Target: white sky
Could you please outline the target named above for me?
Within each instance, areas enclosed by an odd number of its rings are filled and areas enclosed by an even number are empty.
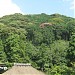
[[[63,0],[64,2],[67,1],[71,1],[71,2],[70,5],[71,3],[70,9],[74,10],[74,19],[75,17],[75,0]]]
[[[74,19],[75,17],[75,0],[72,2],[72,7],[74,10]]]
[[[2,16],[11,14],[18,13],[23,13],[20,8],[16,3],[13,3],[13,0],[0,0],[0,17],[2,17]],[[74,18],[75,16],[75,0],[63,0],[65,2],[66,1],[70,1],[71,2],[70,5],[70,9],[74,10]],[[40,1],[41,1],[42,0],[40,0]],[[62,1],[62,0],[61,0],[61,1]]]
[[[13,4],[12,0],[0,0],[0,17],[2,17],[2,16],[11,14],[18,13],[22,13],[22,12],[18,6],[14,3]]]
[[[74,9],[75,11],[75,0],[71,2],[71,9]]]
[[[75,9],[75,0],[63,0],[64,2],[67,1],[71,1],[71,5],[70,9]]]

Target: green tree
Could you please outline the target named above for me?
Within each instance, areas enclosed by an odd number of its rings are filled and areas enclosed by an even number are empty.
[[[74,72],[73,69],[68,67],[64,65],[58,66],[54,65],[56,66],[54,66],[50,69],[48,70],[47,75],[74,75],[75,74],[75,70]]]
[[[70,66],[74,66],[75,60],[75,33],[73,33],[71,37],[71,39],[69,43],[69,49],[67,51],[67,58],[69,59],[69,63],[72,65]],[[70,64],[68,64],[68,65],[69,65]]]
[[[47,52],[49,48],[44,44],[42,42],[41,46],[38,47],[38,51],[39,50],[37,54],[37,58],[36,62],[38,66],[39,66],[42,71],[45,71],[46,66],[45,68],[45,66],[47,62],[48,54],[48,52]]]
[[[23,40],[19,38],[21,37],[17,34],[13,34],[7,38],[6,41],[5,47],[5,51],[7,55],[8,61],[11,62],[25,62],[25,43],[22,41]]]
[[[4,47],[1,39],[0,40],[0,62],[4,62],[2,63],[6,62],[6,55],[4,51]]]

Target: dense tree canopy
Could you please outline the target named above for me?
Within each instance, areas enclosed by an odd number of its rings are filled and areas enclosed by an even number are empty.
[[[46,15],[48,14],[41,13],[43,14],[29,15],[23,15],[19,13],[16,13],[16,14],[5,16],[1,18],[0,19],[0,63],[6,63],[6,65],[10,64],[11,63],[13,64],[14,62],[21,63],[30,63],[36,68],[43,71],[49,75],[75,75],[75,19],[73,18],[58,14]]]

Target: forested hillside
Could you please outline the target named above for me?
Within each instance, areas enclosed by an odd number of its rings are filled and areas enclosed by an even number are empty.
[[[15,62],[20,63],[31,63],[33,67],[34,67],[45,72],[48,75],[75,75],[75,19],[73,18],[58,14],[56,14],[48,15],[43,13],[41,14],[28,15],[24,15],[17,13],[16,14],[4,16],[5,17],[0,18],[0,63],[4,63],[8,66],[9,66]]]

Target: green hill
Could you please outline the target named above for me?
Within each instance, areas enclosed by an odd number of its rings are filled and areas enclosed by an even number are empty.
[[[32,65],[32,66],[45,72],[49,75],[57,75],[55,74],[63,75],[74,75],[75,73],[74,64],[75,60],[73,60],[70,59],[72,58],[69,58],[73,56],[73,59],[75,58],[75,54],[74,56],[75,51],[74,52],[75,48],[74,34],[75,32],[75,19],[73,18],[58,14],[56,14],[48,15],[44,13],[40,14],[27,15],[23,15],[19,13],[16,13],[16,14],[4,16],[5,17],[0,18],[0,62],[5,63],[9,66],[10,66],[10,64],[15,62],[20,63],[31,63]],[[72,47],[74,48],[71,48]],[[69,71],[69,74],[68,73]]]

